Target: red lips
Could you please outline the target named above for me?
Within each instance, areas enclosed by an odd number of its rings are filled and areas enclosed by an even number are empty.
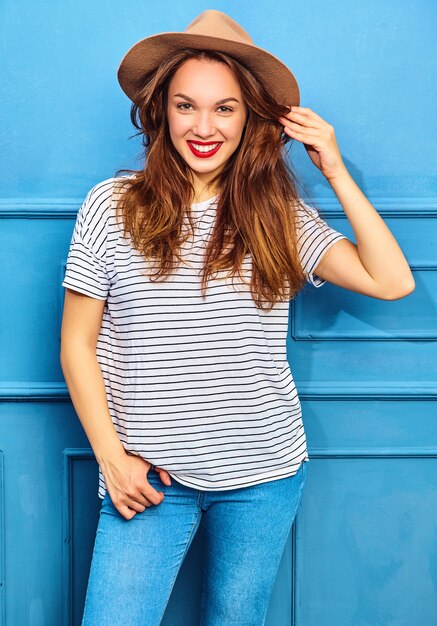
[[[208,158],[212,156],[217,153],[221,146],[223,142],[194,142],[200,145],[205,146],[213,145],[218,143],[216,148],[207,152],[200,152],[193,146],[193,142],[189,140],[187,142],[192,152],[196,157],[203,158]]]

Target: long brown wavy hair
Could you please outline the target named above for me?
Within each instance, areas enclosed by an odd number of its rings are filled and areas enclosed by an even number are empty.
[[[124,190],[117,201],[117,217],[122,216],[124,235],[129,234],[133,245],[145,259],[156,261],[155,272],[148,276],[152,280],[163,280],[172,274],[181,258],[180,248],[193,231],[182,230],[185,216],[192,230],[193,224],[189,209],[194,197],[193,174],[191,169],[174,147],[170,137],[166,113],[169,83],[177,69],[190,58],[225,63],[233,72],[239,82],[248,111],[247,121],[238,147],[208,186],[219,193],[214,226],[205,251],[205,259],[201,275],[201,291],[204,299],[209,278],[224,270],[232,280],[236,276],[248,284],[257,307],[271,310],[276,302],[291,299],[304,286],[306,278],[300,263],[297,248],[296,206],[305,207],[299,198],[298,187],[302,182],[288,165],[285,145],[291,141],[277,118],[290,112],[287,107],[276,102],[253,73],[240,62],[222,52],[186,49],[175,53],[163,61],[159,67],[145,75],[135,103],[131,105],[130,115],[132,123],[138,131],[133,136],[141,135],[145,162],[144,169],[118,169],[115,176],[127,172],[132,175],[116,181]],[[250,283],[242,273],[241,266],[247,254],[251,259]]]

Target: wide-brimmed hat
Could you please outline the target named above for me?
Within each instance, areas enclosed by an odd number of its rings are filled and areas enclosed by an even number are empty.
[[[129,49],[123,58],[117,72],[117,78],[123,90],[130,99],[138,104],[136,97],[145,74],[155,68],[172,53],[185,48],[190,48],[221,51],[242,62],[260,81],[277,102],[289,106],[298,106],[300,101],[298,84],[295,77],[288,67],[275,56],[254,44],[250,36],[239,24],[226,14],[217,10],[205,10],[193,20],[183,32],[166,32],[150,36],[140,40]]]

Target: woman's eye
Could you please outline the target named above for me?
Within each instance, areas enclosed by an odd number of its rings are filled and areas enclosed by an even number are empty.
[[[192,106],[191,104],[187,103],[181,103],[177,105],[177,108],[179,108],[187,106],[189,107]],[[228,111],[232,112],[234,110],[231,108],[223,105],[217,108],[221,109],[225,109]],[[186,109],[181,109],[184,110],[188,110]]]

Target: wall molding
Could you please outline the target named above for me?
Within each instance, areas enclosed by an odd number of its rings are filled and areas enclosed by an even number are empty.
[[[376,197],[366,196],[369,201],[376,209],[382,217],[386,217],[407,218],[420,216],[427,217],[437,217],[437,198],[421,197],[404,198]],[[313,201],[321,212],[332,218],[347,218],[337,198],[325,198],[316,197],[308,200],[309,205]]]
[[[51,198],[47,197],[8,197],[0,198],[0,219],[57,219],[74,218],[85,197],[85,196],[76,198],[72,197]],[[437,199],[426,197],[398,198],[380,197],[367,197],[371,203],[382,217],[398,218],[423,217],[437,217]],[[331,218],[347,218],[337,198],[324,198],[316,197],[309,199],[304,197],[303,200],[318,207],[322,213]]]
[[[379,331],[378,335],[374,329],[366,329],[343,331],[336,331],[305,328],[303,323],[304,315],[303,311],[305,290],[316,290],[317,288],[311,285],[305,285],[303,291],[297,295],[297,297],[290,302],[290,337],[293,341],[356,341],[381,341],[388,342],[409,340],[413,342],[422,341],[437,341],[437,333],[433,330],[426,331],[422,330],[409,329],[404,332],[399,332],[395,333],[387,331]],[[418,264],[408,263],[413,274],[420,272],[437,272],[437,265],[433,263]],[[359,294],[351,294],[351,299],[357,295]]]
[[[437,447],[422,448],[358,448],[354,447],[337,449],[333,448],[312,448],[308,445],[308,451],[309,461],[316,459],[321,459],[325,460],[330,459],[334,460],[341,459],[387,459],[410,458],[420,459],[427,458],[437,458]],[[302,591],[302,579],[299,574],[303,561],[305,557],[300,548],[301,524],[300,508],[293,524],[292,545],[293,558],[292,583],[292,624],[295,625],[299,623],[299,608],[301,603]]]
[[[380,383],[369,381],[358,385],[357,382],[346,383],[330,382],[332,381],[322,382],[295,382],[300,400],[357,400],[361,399],[392,400],[424,400],[437,397],[437,381],[401,381],[397,380],[396,382],[385,381]]]
[[[309,459],[366,459],[375,458],[373,459],[388,458],[437,458],[437,447],[431,446],[429,447],[419,447],[409,448],[389,447],[367,448],[358,447],[338,448],[314,448],[308,447],[308,453]]]
[[[73,543],[74,539],[73,534],[73,522],[72,517],[73,513],[72,490],[73,492],[72,469],[73,463],[84,460],[88,461],[96,458],[91,448],[84,448],[82,449],[67,449],[63,450],[62,459],[62,496],[61,501],[63,526],[62,530],[63,542],[63,563],[62,572],[63,576],[62,589],[62,622],[63,626],[70,626],[73,622]]]
[[[347,382],[315,381],[311,382],[305,381],[300,382],[295,380],[296,386],[300,399],[309,400],[326,400],[374,399],[389,400],[393,399],[410,400],[437,398],[437,381],[386,381],[379,383],[371,381],[359,383]],[[70,396],[66,384],[62,382],[7,382],[0,382],[0,402],[63,402],[70,401]]]

